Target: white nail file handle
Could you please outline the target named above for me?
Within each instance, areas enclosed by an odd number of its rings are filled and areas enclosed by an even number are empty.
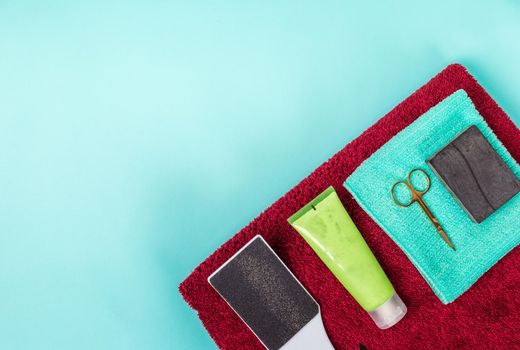
[[[320,313],[319,313],[287,342],[280,350],[334,350],[334,349],[325,331]]]

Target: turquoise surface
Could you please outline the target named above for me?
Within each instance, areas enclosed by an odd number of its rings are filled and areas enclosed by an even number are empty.
[[[497,101],[520,125],[520,45],[519,1],[467,1],[405,2],[279,1],[66,1],[2,0],[0,6],[0,349],[216,349],[195,314],[182,300],[176,288],[192,269],[228,238],[315,168],[448,64],[457,62],[465,64]]]
[[[493,265],[520,242],[520,194],[515,196],[502,206],[492,215],[479,224],[474,222],[425,161],[431,158],[470,126],[477,126],[498,154],[519,179],[520,167],[497,138],[474,106],[464,90],[458,90],[404,129],[367,159],[347,178],[345,185],[360,205],[398,245],[414,264],[443,303],[450,303],[464,292]],[[426,172],[431,180],[431,187],[423,196],[424,201],[440,223],[457,250],[452,250],[442,239],[417,202],[406,208],[395,205],[390,193],[392,186],[396,181],[405,180],[412,169],[421,169]],[[427,187],[421,187],[412,177],[412,183],[420,190]]]

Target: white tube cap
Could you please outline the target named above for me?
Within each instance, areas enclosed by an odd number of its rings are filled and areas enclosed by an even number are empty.
[[[376,324],[380,329],[386,329],[391,327],[400,321],[405,315],[408,309],[396,292],[392,297],[391,297],[384,303],[380,306],[374,310],[368,313]]]

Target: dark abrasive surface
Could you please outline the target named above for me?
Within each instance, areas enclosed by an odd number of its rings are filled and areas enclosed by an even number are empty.
[[[465,131],[434,156],[429,162],[430,165],[469,214],[478,224],[496,211],[500,207],[520,191],[520,182],[495,151],[481,132],[475,125]]]
[[[317,303],[309,295],[265,242],[258,236],[243,250],[214,275],[210,279],[211,284],[269,349],[279,349],[316,315],[319,311]]]

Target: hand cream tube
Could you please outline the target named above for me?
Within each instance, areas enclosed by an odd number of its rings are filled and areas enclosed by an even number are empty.
[[[391,283],[342,204],[333,187],[330,187],[288,219],[289,223],[295,228],[363,309],[367,311],[378,327],[384,329],[391,327],[403,318],[407,310],[405,305],[395,291]]]

